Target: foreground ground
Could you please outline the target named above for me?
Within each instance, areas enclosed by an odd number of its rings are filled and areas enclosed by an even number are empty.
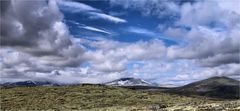
[[[212,111],[216,110],[221,111],[221,110],[234,111],[240,111],[240,100],[216,100],[207,98],[199,97],[190,97],[168,94],[160,92],[154,91],[138,91],[120,88],[103,86],[91,85],[85,85],[83,86],[73,86],[51,87],[25,87],[5,88],[1,88],[0,94],[1,98],[1,110],[57,110],[92,110],[99,111],[97,110],[108,111],[122,111],[153,110],[180,111],[184,110],[195,111],[193,110],[202,111]]]

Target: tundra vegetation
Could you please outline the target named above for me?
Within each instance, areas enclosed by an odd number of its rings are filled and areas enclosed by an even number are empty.
[[[159,91],[135,90],[128,89],[116,87],[107,86],[99,85],[79,85],[77,86],[57,86],[49,87],[45,86],[29,87],[2,87],[0,92],[1,100],[1,110],[23,110],[21,111],[30,110],[92,110],[113,111],[111,110],[120,111],[124,111],[151,110],[160,111],[164,110],[180,111],[184,110],[189,111],[195,110],[200,111],[229,110],[230,111],[240,111],[240,100],[228,100],[216,99],[199,96],[184,96],[173,94],[166,93]]]

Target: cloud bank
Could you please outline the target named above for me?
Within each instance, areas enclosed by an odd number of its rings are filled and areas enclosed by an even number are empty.
[[[128,23],[128,20],[123,19],[106,14],[101,10],[92,6],[83,3],[72,1],[49,1],[13,1],[1,1],[1,28],[1,42],[0,75],[2,80],[25,79],[43,80],[43,79],[69,83],[78,82],[98,83],[105,82],[122,77],[136,77],[145,79],[160,83],[171,83],[179,85],[213,76],[228,76],[234,78],[239,78],[240,70],[239,66],[240,58],[240,31],[240,15],[236,7],[229,7],[234,1],[224,4],[222,0],[218,1],[179,2],[148,1],[137,1],[133,0],[127,1],[110,0],[108,3],[113,7],[122,7],[127,10],[131,10],[139,12],[145,17],[150,16],[154,16],[163,21],[164,17],[172,21],[171,25],[160,23],[156,26],[156,30],[152,31],[134,26],[129,25],[125,30],[130,33],[149,36],[153,36],[151,40],[132,42],[122,42],[115,39],[105,38],[97,40],[89,40],[71,35],[68,26],[64,21],[64,14],[60,10],[61,8],[72,13],[88,13],[87,19],[92,20],[100,20],[109,21],[115,24],[120,23]],[[80,27],[84,29],[107,34],[111,32],[95,27],[87,25]],[[159,39],[158,35],[163,35],[169,39],[179,41],[177,44],[167,45],[163,40]],[[75,22],[79,25],[81,23]]]

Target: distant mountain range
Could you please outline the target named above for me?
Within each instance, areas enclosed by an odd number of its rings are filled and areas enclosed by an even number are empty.
[[[171,84],[165,84],[159,85],[151,83],[141,79],[133,78],[122,78],[109,82],[100,85],[114,86],[118,87],[122,87],[131,89],[144,90],[148,90],[163,91],[169,93],[173,93],[181,95],[192,96],[202,96],[215,98],[228,99],[239,99],[240,97],[240,81],[226,77],[214,77],[191,83],[187,85],[179,87],[177,87]],[[28,80],[30,81],[10,82],[9,82],[1,84],[1,86],[6,87],[31,86],[55,86],[76,85],[81,85],[79,84],[63,84],[47,81],[32,81]]]
[[[161,85],[154,83],[148,82],[142,79],[134,78],[121,78],[116,80],[115,80],[105,83],[101,84],[103,85],[112,86],[137,86],[154,87],[165,87],[169,88],[176,87],[175,85],[171,84],[159,84]],[[2,86],[10,86],[14,87],[21,86],[56,86],[73,85],[81,85],[79,84],[67,84],[59,83],[51,81],[36,81],[29,80],[25,81],[13,82],[8,82],[0,84]]]
[[[157,86],[157,85],[146,81],[141,79],[131,78],[120,78],[122,79],[118,79],[110,82],[104,83],[101,85],[114,86]],[[7,86],[5,87],[10,86],[14,87],[21,86],[57,86],[74,85],[81,85],[79,84],[64,84],[48,81],[35,81],[27,80],[27,81],[11,82],[2,83],[1,86]],[[86,83],[89,85],[91,84]],[[84,82],[83,84],[85,84]]]
[[[12,82],[10,82],[2,83],[1,86],[7,87],[11,87],[26,86],[30,86],[28,87],[35,86],[60,86],[64,84],[54,83],[56,82],[44,81],[34,81],[28,80],[26,81]]]

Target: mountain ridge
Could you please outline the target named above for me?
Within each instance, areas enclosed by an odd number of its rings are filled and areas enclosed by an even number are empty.
[[[100,85],[116,87],[119,87],[136,90],[160,91],[162,91],[168,93],[172,93],[180,95],[191,96],[201,96],[213,98],[224,99],[239,99],[240,97],[240,81],[227,77],[223,76],[221,77],[210,77],[210,78],[194,82],[191,83],[183,86],[177,87],[162,87],[161,85],[157,85],[138,78],[122,78],[118,79],[108,82],[101,84],[97,84]],[[24,86],[28,87],[39,86],[64,86],[85,85],[96,85],[94,84],[88,84],[84,83],[78,84],[65,84],[57,83],[49,81],[32,81],[28,80],[28,81],[13,82],[13,83],[9,82],[1,84],[0,85],[2,87],[19,87]]]

